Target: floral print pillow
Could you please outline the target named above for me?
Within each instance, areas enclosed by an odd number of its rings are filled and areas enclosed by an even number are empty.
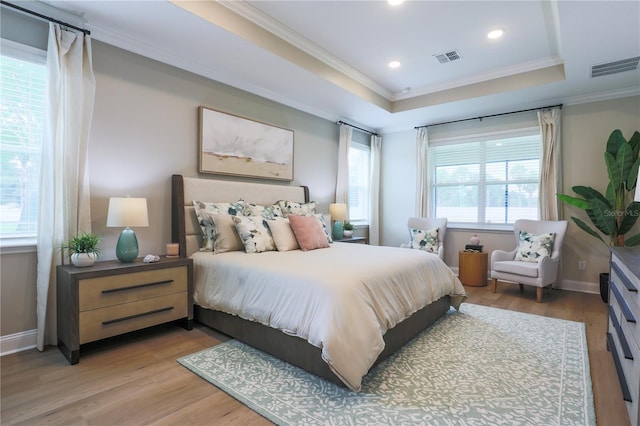
[[[273,219],[277,217],[284,217],[283,213],[279,205],[276,204],[272,205],[262,205],[249,203],[245,206],[244,213],[245,216],[261,216],[266,219],[269,220]]]
[[[279,200],[277,203],[281,209],[284,217],[286,217],[291,214],[292,215],[300,215],[304,216],[313,215],[316,213],[316,208],[317,202],[313,201],[307,203],[303,203],[291,201]]]
[[[272,251],[276,249],[275,244],[267,223],[267,219],[260,216],[235,216],[233,219],[237,231],[243,243],[246,253],[258,253],[268,251]]]
[[[232,216],[242,215],[244,214],[245,202],[241,200],[237,202],[225,203],[221,203],[205,202],[193,200],[192,202],[194,207],[199,224],[202,232],[201,251],[213,251],[216,232],[215,234],[214,224],[211,220],[209,214],[228,214]]]
[[[520,261],[533,262],[537,263],[544,257],[551,256],[553,249],[553,245],[555,237],[555,233],[548,233],[536,235],[525,231],[520,231],[519,236],[519,240],[514,261]]]
[[[439,228],[434,228],[429,230],[425,230],[414,228],[410,228],[411,238],[410,247],[414,249],[418,249],[432,253],[437,253],[439,246],[438,240],[438,236]]]

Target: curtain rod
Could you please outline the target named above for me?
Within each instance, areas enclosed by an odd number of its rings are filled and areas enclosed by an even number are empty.
[[[563,104],[557,104],[559,105],[554,105],[535,108],[521,110],[509,112],[495,114],[475,117],[444,122],[413,127],[416,129],[447,124],[474,120],[478,119],[478,120],[482,121],[482,119],[506,115],[519,113],[546,109],[558,107],[562,110]]]
[[[343,124],[351,127],[366,133],[376,136],[378,136],[378,134],[374,132],[352,125],[343,121],[338,121],[337,124]]]
[[[86,35],[90,35],[91,33],[89,30],[80,28],[76,26],[70,24],[39,13],[30,10],[3,0],[0,0],[1,5],[16,9],[20,11],[37,17],[41,19],[50,21],[58,24],[64,27],[73,29],[82,32]]]

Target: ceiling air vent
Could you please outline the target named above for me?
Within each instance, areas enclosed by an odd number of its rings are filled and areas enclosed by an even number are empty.
[[[460,59],[462,58],[459,52],[455,49],[444,53],[432,55],[432,56],[442,64],[455,61]]]
[[[591,78],[598,77],[623,72],[637,70],[640,59],[640,56],[631,58],[615,61],[597,65],[591,66]]]

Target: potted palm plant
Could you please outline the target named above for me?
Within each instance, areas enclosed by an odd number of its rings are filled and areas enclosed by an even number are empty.
[[[97,246],[103,237],[86,232],[73,238],[62,245],[62,250],[67,249],[70,254],[71,263],[77,267],[84,267],[93,265],[97,259],[100,251]]]
[[[570,205],[584,210],[594,227],[577,217],[571,217],[572,221],[581,229],[611,247],[632,247],[640,245],[640,233],[629,236],[625,235],[631,232],[640,215],[640,202],[633,202],[633,191],[636,185],[640,163],[640,133],[636,130],[627,142],[620,130],[616,128],[609,137],[604,155],[605,162],[609,179],[605,194],[586,186],[575,186],[571,188],[578,196],[571,196],[563,194],[557,194],[560,200]],[[608,274],[604,273],[600,278],[600,289],[602,300],[608,302]]]

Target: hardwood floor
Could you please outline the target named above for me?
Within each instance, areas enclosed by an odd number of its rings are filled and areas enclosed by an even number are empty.
[[[83,346],[79,364],[71,367],[56,347],[50,347],[42,353],[32,350],[5,356],[0,359],[0,424],[5,425],[140,425],[147,424],[170,425],[194,425],[271,424],[262,417],[176,363],[177,358],[216,345],[227,338],[199,324],[190,332],[173,324],[169,324]],[[521,294],[517,285],[499,284],[495,294],[487,287],[466,287],[470,303],[583,322],[586,328],[597,420],[599,426],[624,426],[629,424],[611,356],[605,345],[607,308],[598,295],[554,290],[545,294],[542,304],[535,301],[535,289],[526,287]]]

